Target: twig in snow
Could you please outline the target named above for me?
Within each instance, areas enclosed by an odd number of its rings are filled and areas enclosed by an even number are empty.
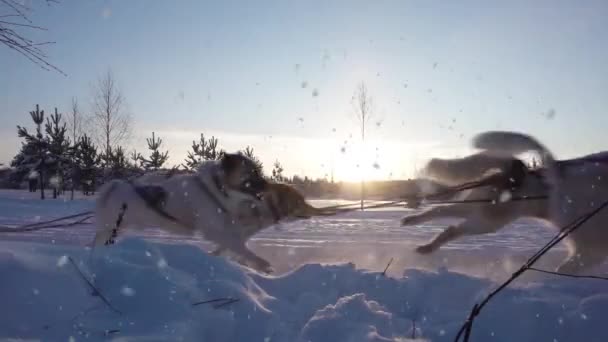
[[[93,295],[95,296],[99,296],[102,301],[113,311],[119,314],[123,313],[114,307],[112,305],[107,299],[99,290],[84,274],[77,265],[74,260],[70,257],[68,257],[68,259],[78,273],[80,277],[84,280],[93,291]]]
[[[388,269],[392,263],[393,262],[393,258],[391,256],[391,258],[387,265],[382,273],[383,276],[385,276]]]
[[[197,306],[199,305],[212,303],[219,302],[224,302],[234,300],[234,298],[230,297],[221,297],[223,298],[219,298],[201,301],[193,303],[192,306]]]
[[[192,306],[196,306],[205,304],[218,303],[220,304],[217,304],[213,305],[213,308],[216,309],[226,306],[239,301],[241,299],[230,297],[220,297],[222,298],[217,298],[193,303]]]
[[[239,301],[241,299],[235,298],[234,298],[230,300],[219,304],[214,305],[213,307],[214,309],[218,309],[225,306],[232,304]]]

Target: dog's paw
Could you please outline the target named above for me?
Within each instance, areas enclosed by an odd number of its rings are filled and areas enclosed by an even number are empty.
[[[422,245],[417,247],[415,250],[417,253],[425,255],[425,254],[429,254],[436,250],[436,246],[435,248],[432,244],[428,244],[426,245]]]

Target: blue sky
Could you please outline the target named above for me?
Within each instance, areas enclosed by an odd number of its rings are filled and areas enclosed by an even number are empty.
[[[319,178],[334,171],[336,178],[355,179],[359,163],[371,178],[407,178],[430,157],[468,154],[470,136],[487,129],[521,130],[538,136],[562,158],[606,149],[605,132],[608,122],[605,110],[608,100],[608,20],[608,3],[604,1],[513,1],[501,4],[484,1],[170,1],[64,1],[51,7],[37,6],[32,19],[50,31],[33,34],[41,40],[55,40],[57,44],[47,49],[51,60],[69,76],[41,70],[10,50],[0,47],[0,132],[4,142],[0,148],[0,162],[9,162],[19,146],[15,125],[31,123],[27,113],[38,103],[49,112],[55,107],[67,112],[71,97],[76,96],[85,112],[90,110],[92,83],[111,67],[126,98],[136,129],[128,147],[144,151],[145,139],[153,131],[164,139],[172,164],[181,163],[192,140],[202,133],[216,136],[228,151],[252,145],[268,167],[277,158],[289,174],[299,173]],[[363,160],[357,157],[357,130],[351,98],[358,82],[365,82],[373,98],[374,110]]]

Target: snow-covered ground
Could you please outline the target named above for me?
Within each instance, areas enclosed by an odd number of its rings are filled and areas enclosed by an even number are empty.
[[[551,237],[554,232],[531,221],[523,221],[499,233],[455,241],[431,256],[419,256],[412,251],[414,245],[427,240],[443,228],[446,222],[416,227],[399,227],[398,219],[412,211],[392,208],[284,224],[256,235],[249,245],[259,254],[271,261],[277,272],[271,276],[257,274],[224,258],[209,256],[201,251],[207,247],[201,240],[168,235],[158,230],[150,230],[139,236],[122,236],[119,243],[92,255],[84,246],[94,235],[92,224],[17,234],[2,233],[0,241],[0,313],[0,339],[21,339],[49,341],[90,340],[141,341],[370,341],[407,340],[413,336],[428,341],[451,341],[474,303],[479,300]],[[608,341],[608,330],[603,325],[608,309],[608,282],[599,280],[578,280],[528,272],[512,286],[499,294],[484,310],[475,324],[472,341]],[[91,209],[92,199],[80,197],[71,202],[61,199],[40,201],[35,194],[19,191],[0,191],[0,225],[13,225],[49,219]],[[73,260],[119,313],[112,311],[79,275],[69,258]],[[539,267],[554,268],[564,256],[564,248],[559,248],[542,259]],[[193,303],[221,297],[237,298],[237,302],[214,308],[219,302],[192,306]],[[595,274],[606,275],[606,265],[594,270]],[[392,257],[387,277],[380,274]],[[317,201],[315,205],[324,206],[328,201]]]

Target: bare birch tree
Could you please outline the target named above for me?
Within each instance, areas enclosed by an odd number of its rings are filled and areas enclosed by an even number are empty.
[[[93,110],[90,130],[95,137],[104,152],[104,158],[107,162],[110,155],[113,147],[124,143],[130,138],[132,130],[132,118],[126,110],[125,99],[117,84],[114,75],[109,69],[97,82],[94,87],[93,104]]]
[[[355,110],[355,116],[360,127],[362,146],[363,151],[360,153],[364,154],[365,144],[365,134],[366,126],[372,116],[372,99],[364,82],[361,82],[357,87],[353,99]],[[363,211],[365,194],[365,176],[363,170],[365,161],[361,159],[365,156],[361,154],[360,159],[361,176],[360,187],[360,205],[361,209]]]

